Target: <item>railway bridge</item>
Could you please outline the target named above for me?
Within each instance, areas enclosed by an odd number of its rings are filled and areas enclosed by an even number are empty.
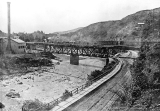
[[[134,48],[135,47],[131,47],[123,45],[105,45],[100,45],[82,44],[68,43],[62,42],[54,43],[38,42],[27,42],[26,44],[28,49],[40,50],[46,52],[48,51],[54,53],[62,54],[66,54],[70,55],[70,63],[73,64],[78,65],[79,63],[79,56],[84,56],[97,57],[106,58],[106,64],[108,64],[109,60],[108,58],[117,53],[120,52]]]

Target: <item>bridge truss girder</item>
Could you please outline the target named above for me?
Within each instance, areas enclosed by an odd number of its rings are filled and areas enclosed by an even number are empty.
[[[67,55],[72,54],[76,54],[84,56],[88,56],[99,57],[108,57],[108,48],[104,47],[94,47],[88,46],[90,47],[86,46],[82,47],[84,46],[73,46],[57,45],[48,45],[44,47],[46,48],[45,51],[49,51],[54,53],[63,54],[69,54]]]
[[[54,53],[63,54],[68,54],[68,55],[72,54],[76,54],[84,56],[100,57],[104,58],[102,57],[106,58],[119,52],[121,52],[122,49],[118,47],[105,47],[101,46],[103,47],[97,46],[86,46],[70,45],[62,45],[47,43],[35,43],[33,44],[37,46],[40,46],[44,48],[44,51],[49,51]],[[29,46],[30,45],[34,45],[28,43],[27,45]]]

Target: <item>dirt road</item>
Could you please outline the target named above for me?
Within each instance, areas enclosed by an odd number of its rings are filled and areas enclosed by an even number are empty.
[[[64,110],[67,111],[107,111],[109,105],[107,104],[110,104],[111,98],[114,98],[112,97],[116,95],[111,92],[111,90],[113,90],[117,89],[121,86],[118,86],[126,81],[126,76],[128,75],[129,71],[129,63],[128,61],[123,59],[124,60],[124,64],[121,71],[113,78],[111,79],[107,82],[106,82],[101,86],[97,88],[91,93],[86,96],[72,105],[66,109]]]

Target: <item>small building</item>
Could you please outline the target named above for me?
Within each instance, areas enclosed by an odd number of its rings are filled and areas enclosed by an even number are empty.
[[[20,37],[16,36],[14,37],[12,37],[11,40],[11,47],[12,53],[16,54],[20,54],[25,53],[26,47],[26,43],[22,40],[18,38]],[[0,53],[2,54],[6,52],[7,45],[8,43],[8,38],[6,37],[0,37]]]
[[[17,36],[11,39],[11,48],[13,52],[14,53],[18,54],[23,53],[25,53],[26,47],[26,43],[22,40],[18,38],[20,37]]]

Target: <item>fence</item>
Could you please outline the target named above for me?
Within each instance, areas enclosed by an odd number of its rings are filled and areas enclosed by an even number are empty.
[[[116,63],[112,66],[114,67],[112,67],[108,70],[107,70],[95,78],[89,81],[88,81],[84,84],[80,86],[75,89],[74,89],[68,93],[64,94],[60,97],[48,103],[43,106],[38,108],[36,110],[32,109],[28,111],[38,111],[43,108],[50,110],[51,109],[58,105],[60,102],[64,101],[68,98],[79,93],[85,89],[86,88],[90,86],[95,82],[102,78],[109,73],[118,65],[119,61],[116,59],[114,59]]]

